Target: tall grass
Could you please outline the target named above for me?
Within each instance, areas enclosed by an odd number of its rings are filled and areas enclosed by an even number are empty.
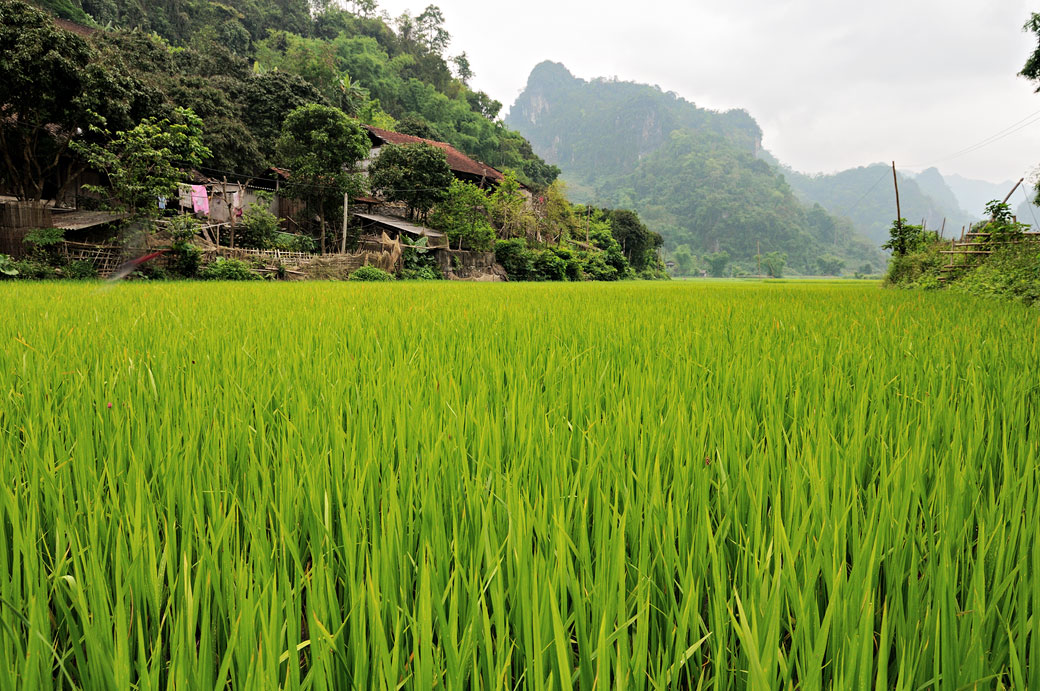
[[[911,294],[855,285],[180,285],[0,286],[0,689],[558,689],[1026,689],[1040,676],[1039,317],[1035,311],[955,295]]]

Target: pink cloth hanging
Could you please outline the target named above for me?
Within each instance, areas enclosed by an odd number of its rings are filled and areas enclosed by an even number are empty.
[[[196,213],[209,214],[209,201],[207,192],[204,185],[191,185],[191,196],[193,205],[193,209]]]

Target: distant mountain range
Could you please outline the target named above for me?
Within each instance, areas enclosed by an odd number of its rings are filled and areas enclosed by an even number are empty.
[[[562,170],[572,196],[580,201],[635,208],[651,227],[663,235],[667,250],[686,243],[697,253],[726,249],[733,257],[744,260],[768,251],[784,251],[799,271],[811,272],[820,256],[834,255],[852,262],[881,262],[880,247],[896,214],[890,166],[878,163],[833,174],[807,175],[787,167],[762,148],[762,130],[745,110],[718,112],[699,107],[677,95],[649,85],[605,79],[587,81],[573,76],[562,63],[542,62],[532,71],[526,88],[513,105],[504,122],[529,139],[536,153]],[[986,202],[1003,198],[1013,183],[994,184],[952,176],[946,178],[932,167],[916,175],[899,174],[901,210],[904,218],[936,229],[945,226],[947,236],[958,233],[961,227],[982,217]]]
[[[787,180],[803,199],[820,204],[830,212],[851,220],[857,230],[878,247],[888,239],[890,226],[897,215],[891,167],[887,164],[877,163],[832,174],[808,175],[783,167]],[[962,210],[957,198],[936,169],[930,169],[916,176],[898,173],[901,214],[911,223],[924,223],[929,229],[948,229],[950,234],[982,216],[969,214]]]

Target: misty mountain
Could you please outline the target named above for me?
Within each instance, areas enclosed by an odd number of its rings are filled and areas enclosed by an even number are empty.
[[[785,168],[787,180],[803,199],[820,204],[830,212],[850,219],[855,225],[856,229],[879,246],[889,238],[889,229],[896,216],[896,207],[891,168],[887,164],[878,163],[831,174],[808,175]],[[898,173],[901,214],[911,223],[926,223],[928,228],[940,229],[945,221],[948,236],[974,219],[960,208],[938,171],[924,175],[924,182]],[[934,199],[922,187],[933,190],[943,201]]]
[[[686,243],[696,252],[728,251],[737,260],[751,260],[758,252],[785,251],[791,265],[801,272],[815,272],[817,258],[830,254],[858,264],[881,261],[876,244],[858,235],[850,223],[827,212],[822,206],[802,203],[779,169],[761,158],[761,129],[745,110],[711,111],[654,86],[603,79],[588,81],[575,77],[561,63],[543,62],[532,71],[526,88],[513,105],[505,122],[529,140],[537,154],[561,169],[574,197],[595,204],[634,208],[652,229],[663,235],[667,250]]]
[[[960,216],[975,218],[977,213],[963,207],[944,177],[937,168],[931,167],[912,177],[921,191],[938,204],[941,208],[950,212],[958,212]]]
[[[981,218],[984,214],[986,204],[993,200],[1001,200],[1005,197],[1015,184],[1013,180],[997,183],[987,181],[970,179],[954,174],[945,177],[945,181],[956,196],[962,208],[977,218]]]

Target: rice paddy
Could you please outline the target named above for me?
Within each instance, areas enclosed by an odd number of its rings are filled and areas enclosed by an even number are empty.
[[[134,284],[116,286],[0,284],[0,689],[1027,689],[1040,676],[1040,376],[1040,312],[956,295],[885,291],[870,283],[750,284],[693,283],[616,285]]]

